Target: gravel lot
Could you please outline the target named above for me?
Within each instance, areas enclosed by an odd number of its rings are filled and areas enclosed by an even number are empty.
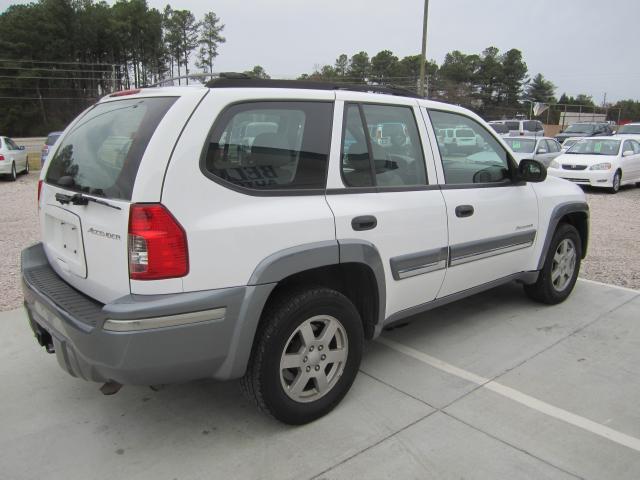
[[[637,245],[640,238],[640,188],[626,187],[616,195],[591,189],[586,192],[591,211],[591,234],[588,256],[582,267],[581,276],[588,279],[636,289],[640,289],[640,250]],[[20,176],[15,183],[0,180],[0,253],[0,288],[3,293],[0,299],[0,311],[15,309],[21,305],[22,299],[19,276],[20,250],[38,241],[39,233],[37,220],[36,189],[38,172],[25,176]]]

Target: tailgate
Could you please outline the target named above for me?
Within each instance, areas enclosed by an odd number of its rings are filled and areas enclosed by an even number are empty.
[[[70,284],[87,295],[103,303],[109,302],[130,292],[129,281],[127,241],[129,202],[109,199],[108,202],[118,209],[91,202],[85,205],[60,204],[55,198],[56,193],[67,195],[74,193],[45,184],[42,191],[40,216],[43,245],[49,262],[54,270]]]
[[[49,262],[58,275],[81,292],[103,303],[107,303],[130,293],[128,246],[128,229],[130,206],[135,202],[159,202],[162,180],[172,149],[180,134],[181,130],[206,90],[186,90],[150,89],[142,94],[126,96],[101,102],[83,114],[68,128],[51,153],[42,187],[40,201],[40,216],[42,243]]]

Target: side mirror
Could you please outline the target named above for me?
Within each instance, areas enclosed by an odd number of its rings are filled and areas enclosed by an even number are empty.
[[[522,159],[518,165],[518,180],[526,182],[531,182],[535,183],[544,181],[547,176],[547,169],[543,164],[535,160],[529,159]]]
[[[625,157],[632,155],[635,153],[633,150],[627,150],[623,152],[622,156]]]

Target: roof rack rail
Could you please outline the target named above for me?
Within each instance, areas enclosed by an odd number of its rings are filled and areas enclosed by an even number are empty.
[[[213,73],[194,73],[186,75],[177,76],[164,79],[149,85],[144,85],[143,88],[147,88],[160,86],[166,83],[178,80],[189,79],[216,78],[243,79],[248,79],[253,78],[248,75],[244,73],[232,72],[217,72]]]
[[[402,96],[414,98],[424,98],[419,95],[407,89],[390,86],[359,84],[306,80],[257,79],[243,74],[245,76],[232,76],[238,74],[222,74],[208,82],[204,85],[209,88],[278,88],[301,89],[330,90],[342,90],[385,94],[397,96]]]
[[[204,85],[209,88],[278,88],[301,89],[330,90],[341,90],[383,94],[416,98],[424,98],[410,90],[390,85],[355,84],[346,82],[334,82],[306,80],[259,79],[244,73],[234,72],[220,72],[218,73],[196,73],[168,78],[144,87],[156,87],[175,80],[212,78]]]

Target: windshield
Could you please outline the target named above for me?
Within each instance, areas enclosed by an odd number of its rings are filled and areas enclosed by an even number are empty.
[[[589,134],[593,132],[594,128],[594,126],[590,124],[573,124],[568,127],[564,132],[565,133],[584,133]]]
[[[565,153],[570,154],[605,155],[617,155],[620,147],[620,140],[611,140],[589,139],[578,141]]]
[[[536,141],[532,139],[505,138],[505,140],[511,149],[513,151],[517,153],[532,153],[535,148]]]
[[[47,172],[46,182],[66,189],[105,197],[130,200],[139,165],[145,150],[158,124],[177,97],[152,97],[121,100],[98,104],[77,122],[71,131],[67,134],[58,148]]]
[[[621,126],[617,133],[620,134],[640,134],[640,124],[632,124],[628,125]]]

